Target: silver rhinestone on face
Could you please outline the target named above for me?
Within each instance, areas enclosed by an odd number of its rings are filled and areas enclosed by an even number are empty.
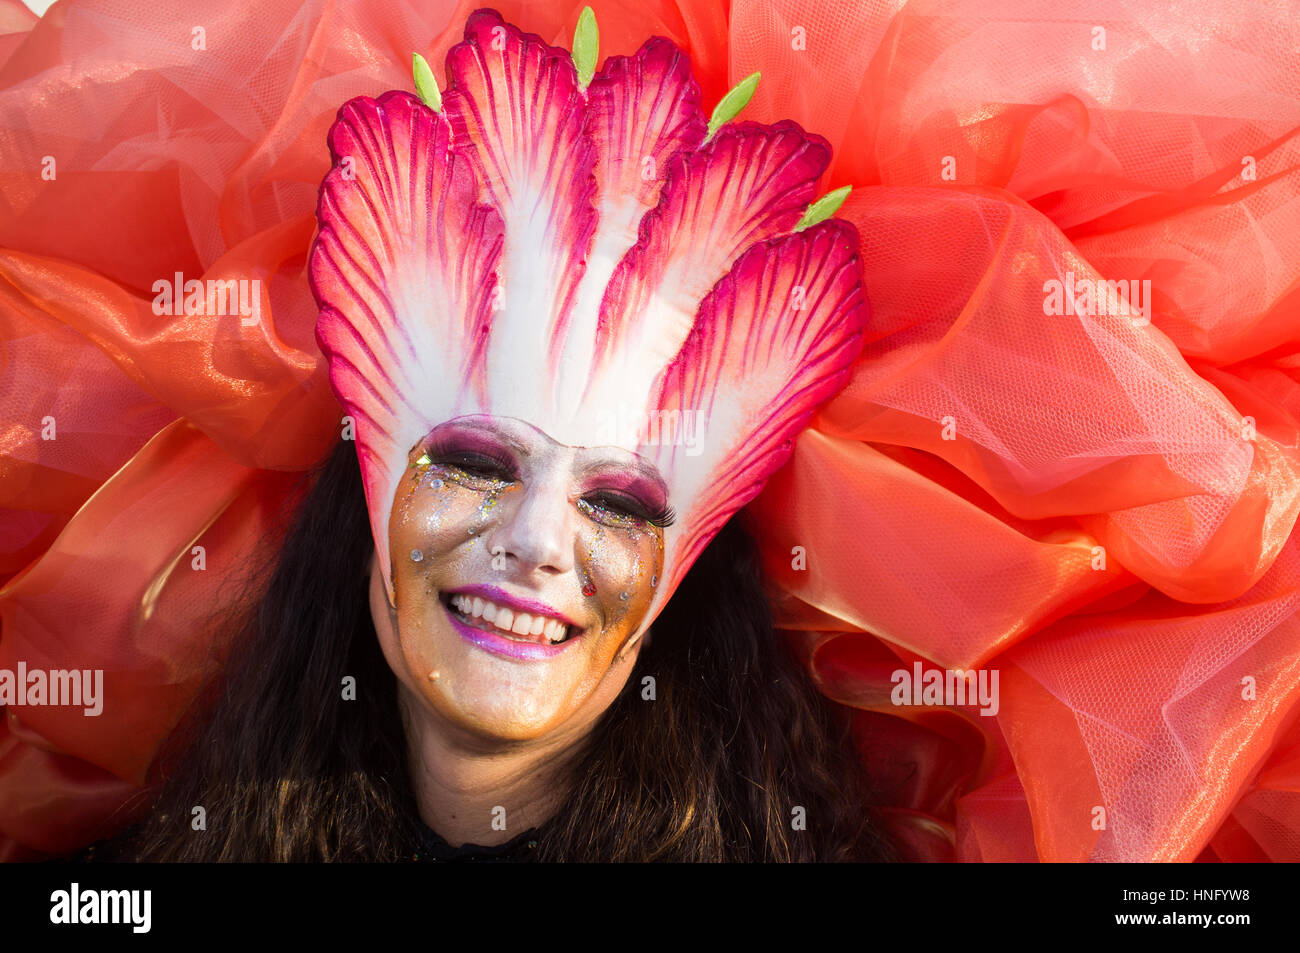
[[[620,594],[620,600],[626,601],[629,598],[628,593],[624,592]]]
[[[652,588],[656,587],[657,585],[658,578],[657,574],[651,576],[652,578],[650,584]]]
[[[423,554],[421,550],[417,549],[412,549],[410,556],[411,560],[415,562],[420,562],[423,558]]]

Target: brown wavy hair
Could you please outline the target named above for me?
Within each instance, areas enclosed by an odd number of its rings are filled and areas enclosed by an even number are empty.
[[[625,689],[605,712],[570,765],[571,788],[557,813],[540,828],[535,858],[544,861],[823,861],[895,859],[871,808],[869,782],[850,743],[848,711],[824,699],[773,627],[753,542],[734,518],[703,552],[659,617]],[[373,543],[353,443],[341,440],[313,474],[260,599],[243,620],[229,660],[159,760],[170,768],[149,816],[127,840],[122,858],[171,861],[382,861],[410,859],[423,831],[411,788],[397,683],[382,654],[370,615],[368,588]],[[356,677],[356,700],[343,701],[339,685],[346,674]],[[206,811],[206,830],[191,830],[191,813],[197,805]],[[656,700],[642,700],[642,678],[655,678]],[[793,829],[796,806],[805,809],[806,829]]]

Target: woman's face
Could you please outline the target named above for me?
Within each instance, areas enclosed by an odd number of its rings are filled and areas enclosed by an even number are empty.
[[[558,444],[532,425],[510,418],[477,415],[442,423],[412,450],[393,501],[389,531],[396,607],[389,605],[376,569],[371,590],[372,615],[388,662],[404,685],[438,716],[477,736],[523,741],[589,727],[622,690],[640,647],[630,643],[645,617],[663,566],[663,524],[671,520],[665,485],[657,470],[634,454],[615,448],[576,448]]]

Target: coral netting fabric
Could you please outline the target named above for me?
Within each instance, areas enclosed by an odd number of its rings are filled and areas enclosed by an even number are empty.
[[[1300,860],[1300,544],[1292,537],[1300,501],[1300,27],[1284,5],[1223,2],[848,0],[594,0],[603,55],[630,54],[652,33],[670,37],[691,55],[707,109],[752,70],[763,76],[744,119],[793,119],[835,147],[822,189],[855,186],[840,215],[857,225],[874,326],[852,382],[796,444],[795,455],[745,515],[763,545],[777,612],[830,696],[857,708],[857,738],[879,781],[890,826],[909,856],[961,860]],[[9,707],[0,726],[0,857],[65,853],[119,827],[151,773],[156,750],[222,652],[220,621],[299,489],[299,476],[336,438],[339,417],[312,334],[316,314],[304,272],[329,123],[347,98],[410,87],[410,52],[423,51],[437,72],[475,3],[61,0],[38,22],[15,0],[0,0],[0,577],[0,667],[104,668],[104,716],[72,708]],[[155,316],[152,285],[179,272],[187,278],[260,278],[262,319]],[[914,663],[999,672],[999,709],[891,705],[891,673]],[[1111,314],[1045,314],[1047,280],[1150,281],[1150,322]],[[505,19],[567,48],[583,1],[497,3]]]

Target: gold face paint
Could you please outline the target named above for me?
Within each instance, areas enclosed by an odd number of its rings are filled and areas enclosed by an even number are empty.
[[[448,720],[477,735],[522,740],[594,720],[622,688],[635,657],[632,640],[645,619],[663,563],[663,524],[672,519],[663,482],[656,469],[625,449],[565,447],[524,421],[479,415],[442,423],[410,452],[408,469],[396,492],[389,526],[395,606],[375,622],[391,666],[416,697]]]

